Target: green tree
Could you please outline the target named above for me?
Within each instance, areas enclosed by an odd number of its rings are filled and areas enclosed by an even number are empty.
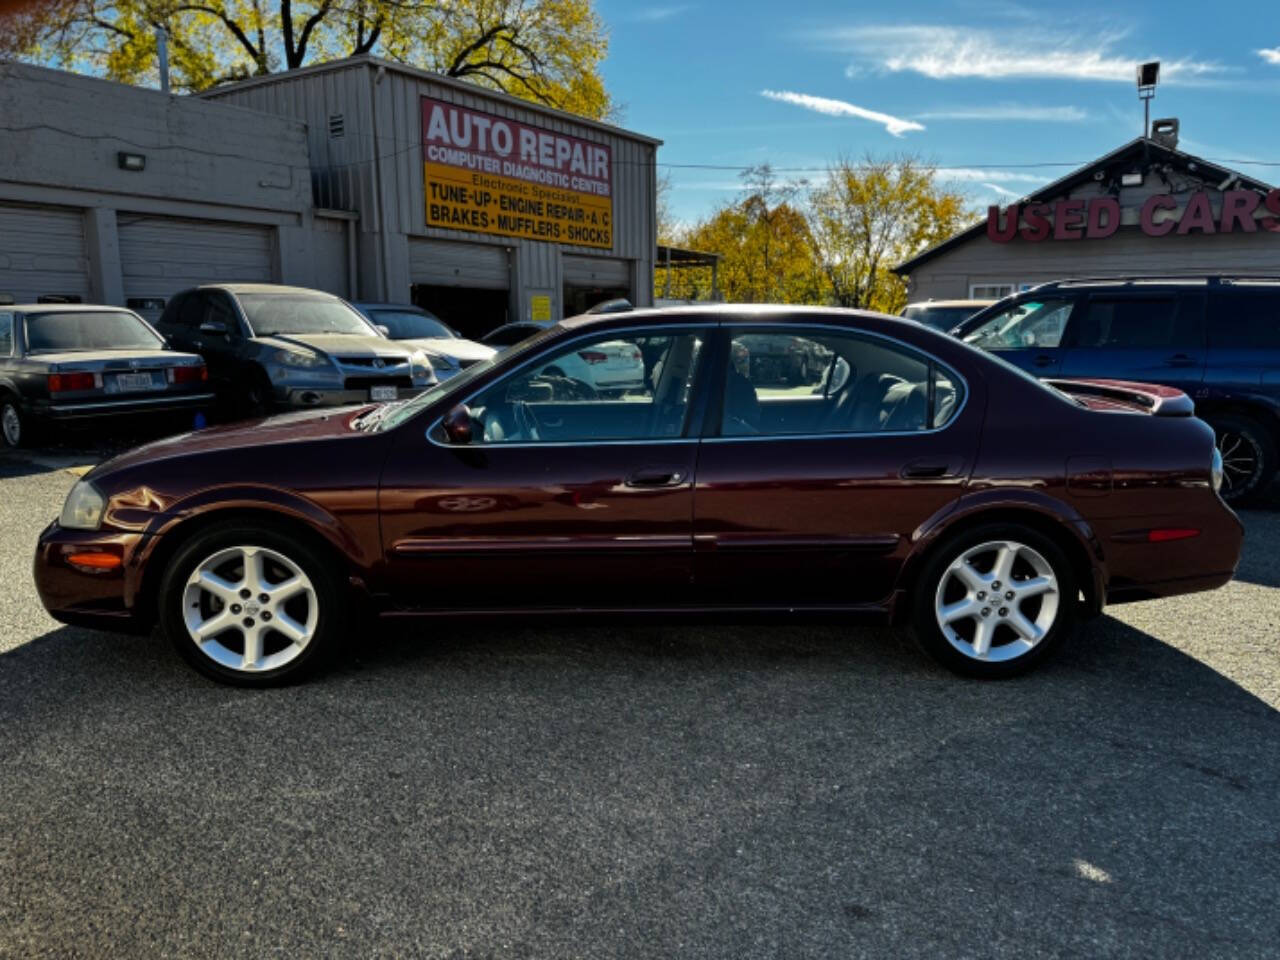
[[[744,189],[740,197],[681,234],[681,245],[722,255],[718,273],[719,290],[727,302],[822,303],[825,297],[823,279],[816,267],[815,247],[806,216],[798,202],[802,197],[805,184],[780,181],[768,164],[743,172]],[[706,297],[710,292],[710,270],[681,271],[673,280],[672,295],[684,298]]]
[[[830,298],[834,305],[896,313],[906,304],[906,285],[890,268],[953,234],[973,218],[961,195],[938,186],[934,167],[911,156],[878,159],[869,156],[859,164],[842,157],[829,167],[826,179],[809,190],[809,221],[820,268],[827,280]]]
[[[145,0],[50,0],[0,16],[0,54],[71,69],[85,69],[118,81],[136,83],[153,79],[157,69],[156,28],[163,28],[169,36],[172,81],[179,90],[202,90],[221,82],[292,69],[323,60],[369,53],[462,79],[533,101],[595,118],[611,117],[614,109],[598,71],[607,50],[607,34],[591,0]]]

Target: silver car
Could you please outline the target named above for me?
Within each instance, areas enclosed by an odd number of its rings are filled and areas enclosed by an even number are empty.
[[[413,396],[439,381],[424,351],[390,341],[349,304],[332,294],[308,289],[264,284],[213,284],[178,293],[168,304],[156,326],[174,346],[204,356],[212,378],[231,410],[244,416],[268,412],[273,408],[304,408],[387,401]]]
[[[391,339],[413,349],[420,349],[426,353],[439,379],[444,380],[478,361],[489,359],[498,351],[493,347],[464,338],[433,314],[416,306],[359,302],[352,305]]]

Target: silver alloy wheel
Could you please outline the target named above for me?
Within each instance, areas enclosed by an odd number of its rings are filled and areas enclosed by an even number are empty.
[[[12,403],[5,403],[0,414],[0,422],[6,442],[11,446],[16,447],[20,444],[22,427],[20,417],[16,408]]]
[[[953,561],[939,581],[935,599],[935,614],[939,628],[953,648],[972,659],[990,662],[1010,661],[1026,654],[1044,639],[1057,619],[1060,601],[1059,583],[1051,565],[1035,550],[1022,543],[1007,540],[988,542],[969,548]]]
[[[1261,451],[1250,437],[1241,433],[1223,432],[1218,439],[1218,446],[1223,462],[1223,494],[1228,495],[1250,487],[1261,460]]]
[[[296,659],[315,635],[319,617],[319,605],[316,590],[304,571],[294,562],[277,551],[257,546],[235,546],[218,551],[196,565],[189,578],[182,598],[184,623],[198,650],[223,667],[244,672],[262,672],[277,669]]]

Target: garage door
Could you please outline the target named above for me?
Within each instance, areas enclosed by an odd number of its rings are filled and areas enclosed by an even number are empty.
[[[90,301],[89,266],[82,211],[73,208],[0,205],[0,294],[16,303],[35,302],[40,296],[59,296]]]
[[[562,260],[564,285],[591,288],[617,288],[630,290],[630,261],[565,255]]]
[[[498,246],[410,238],[410,265],[411,279],[414,284],[438,286],[455,286],[475,289],[508,290],[510,283],[509,258],[506,248]]]
[[[223,282],[273,282],[276,278],[273,228],[265,226],[135,215],[119,213],[118,229],[125,301],[150,301],[140,312],[149,319],[155,320],[163,308],[163,303],[179,291],[202,283]]]

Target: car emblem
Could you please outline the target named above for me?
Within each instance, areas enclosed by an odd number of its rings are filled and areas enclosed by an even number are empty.
[[[140,361],[136,359],[132,359],[129,364],[131,368],[136,369],[140,366]]]
[[[373,366],[378,369],[381,369],[385,367],[385,361],[381,358],[375,358],[373,361]]]

